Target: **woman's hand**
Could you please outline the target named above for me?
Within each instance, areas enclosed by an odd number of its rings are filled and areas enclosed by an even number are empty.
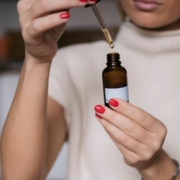
[[[98,105],[95,107],[96,115],[99,121],[104,127],[107,132],[116,145],[122,153],[124,157],[125,162],[130,166],[137,168],[139,170],[146,168],[152,164],[163,151],[162,148],[163,143],[166,136],[167,130],[164,124],[146,112],[122,100],[118,99],[110,99],[109,104],[113,110],[110,109],[104,106]]]
[[[20,23],[21,25],[23,38],[25,43],[26,51],[26,56],[31,57],[34,59],[38,59],[38,62],[51,62],[52,58],[54,57],[56,53],[58,48],[57,43],[64,31],[65,26],[70,16],[69,11],[71,8],[76,7],[84,6],[87,4],[92,4],[96,2],[96,0],[40,0],[20,0],[18,3],[18,10]]]

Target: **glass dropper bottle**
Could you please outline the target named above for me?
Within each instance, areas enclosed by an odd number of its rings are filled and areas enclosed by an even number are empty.
[[[115,52],[113,53],[109,53],[107,56],[107,64],[106,62],[107,67],[103,70],[102,76],[103,82],[104,100],[105,106],[110,107],[108,103],[111,98],[119,98],[128,102],[129,102],[128,90],[127,73],[126,69],[122,66],[121,65],[120,57],[119,53]]]

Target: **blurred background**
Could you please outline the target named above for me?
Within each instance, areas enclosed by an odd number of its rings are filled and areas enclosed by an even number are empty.
[[[18,81],[19,76],[23,62],[24,58],[24,44],[21,35],[17,12],[16,8],[17,0],[0,0],[0,132],[1,134],[6,117],[14,95]],[[74,44],[87,42],[91,42],[101,40],[105,40],[99,26],[98,22],[91,8],[77,8],[72,10],[71,11],[71,17],[69,21],[65,32],[59,42],[59,48]],[[98,6],[107,25],[114,39],[119,28],[118,26],[120,22],[120,17],[116,8],[114,0],[101,0]],[[68,153],[68,143],[65,143],[63,148],[53,168],[47,178],[47,180],[66,180],[66,173]],[[1,178],[1,172],[0,175]]]

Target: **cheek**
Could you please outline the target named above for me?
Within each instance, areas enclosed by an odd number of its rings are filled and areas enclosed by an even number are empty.
[[[143,11],[138,9],[135,5],[133,1],[134,0],[120,0],[120,1],[125,12],[130,18],[133,22],[139,26],[147,28],[157,28],[165,26],[174,22],[180,19],[180,0],[163,0],[165,1],[163,6],[154,11]]]

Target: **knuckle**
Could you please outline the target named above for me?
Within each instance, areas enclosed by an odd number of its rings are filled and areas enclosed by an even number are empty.
[[[38,26],[38,23],[34,22],[31,24],[32,28],[32,29],[34,33],[38,33],[40,31],[39,27],[41,26]]]
[[[140,161],[141,160],[137,157],[132,156],[130,157],[124,158],[124,161],[127,165],[132,166],[133,166],[137,165]]]
[[[142,156],[142,161],[148,161],[152,158],[154,153],[148,150],[146,152],[145,150]]]
[[[165,125],[161,122],[162,124],[162,128],[161,132],[164,137],[167,135],[167,129]]]
[[[113,131],[112,130],[112,126],[109,124],[104,124],[104,128],[109,132]]]
[[[136,130],[136,126],[132,124],[128,124],[126,128],[126,131],[130,133],[130,134],[134,134]]]
[[[19,0],[17,3],[16,8],[18,12],[19,15],[25,12],[25,10],[26,12],[29,7],[29,3],[25,1]]]
[[[126,135],[122,135],[118,137],[118,141],[122,143],[123,144],[127,144],[129,140],[129,137]]]
[[[138,119],[138,120],[140,123],[144,121],[145,118],[146,120],[146,116],[145,113],[139,112]]]
[[[135,157],[131,159],[131,163],[134,165],[138,164],[140,161],[140,159],[136,157],[135,159]]]
[[[39,0],[39,4],[40,8],[43,8],[41,9],[46,10],[48,6],[48,1],[44,0]]]
[[[79,6],[78,5],[76,1],[72,1],[72,0],[70,2],[70,6],[73,7]]]
[[[112,121],[116,119],[117,117],[116,113],[112,112],[110,115],[110,120]]]
[[[116,99],[119,101],[121,101],[121,106],[123,106],[122,109],[123,107],[123,111],[128,112],[129,110],[129,104],[125,101],[119,98]],[[132,106],[132,105],[131,104],[131,106]]]
[[[161,148],[161,144],[163,144],[157,141],[154,141],[153,148],[154,151],[155,149],[155,152],[159,150]]]
[[[79,1],[78,3],[78,1],[70,0],[69,5],[72,7],[85,6],[83,5],[88,3],[85,2],[83,3]]]
[[[159,138],[164,139],[166,136],[168,131],[165,125],[160,121],[159,122],[159,132],[157,134],[161,137]]]
[[[31,22],[27,20],[27,18],[26,14],[21,15],[19,17],[19,21],[22,29],[25,29],[27,26],[28,28],[28,26],[30,23]]]
[[[24,29],[22,32],[22,36],[26,44],[27,43],[28,45],[29,39],[29,38],[26,31]]]
[[[132,166],[133,165],[138,163],[138,159],[136,158],[132,158],[131,161]]]
[[[160,149],[161,145],[162,144],[157,141],[153,141],[152,146],[153,151],[156,152]]]

